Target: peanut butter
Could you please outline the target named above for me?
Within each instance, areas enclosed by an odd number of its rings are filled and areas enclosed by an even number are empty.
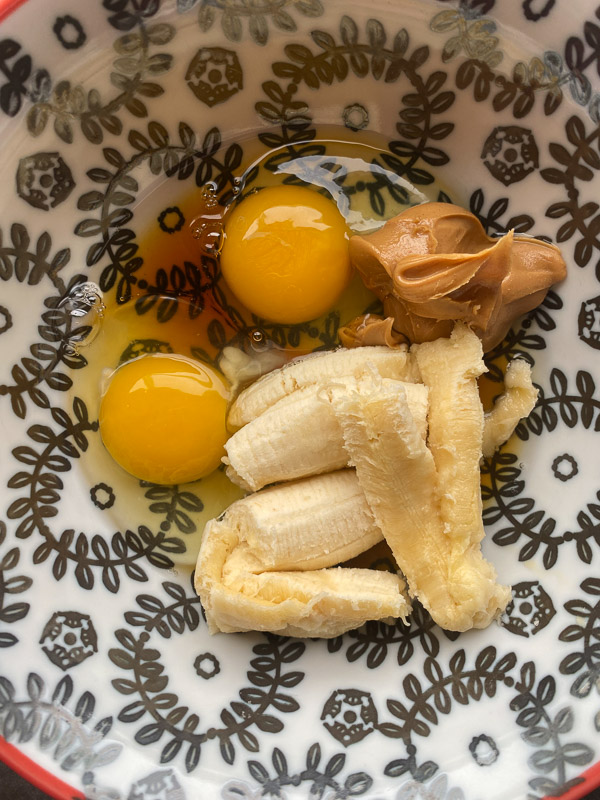
[[[515,235],[512,230],[500,238],[489,237],[476,217],[467,210],[452,204],[432,202],[412,207],[389,221],[380,230],[366,236],[354,235],[350,241],[350,259],[366,285],[383,301],[384,318],[366,314],[356,319],[340,331],[341,342],[346,346],[381,344],[392,346],[402,341],[423,342],[450,335],[455,321],[463,321],[481,338],[484,351],[488,351],[502,340],[515,319],[540,304],[551,286],[566,277],[566,266],[559,249],[554,245],[529,237]]]

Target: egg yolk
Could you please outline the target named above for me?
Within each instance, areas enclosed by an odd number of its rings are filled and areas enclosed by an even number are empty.
[[[139,479],[158,484],[174,484],[190,482],[213,472],[219,465],[228,435],[226,428],[227,388],[219,374],[208,366],[184,357],[153,354],[135,359],[119,367],[112,375],[101,399],[99,418],[100,433],[105,447],[120,466]]]
[[[266,188],[248,196],[228,214],[224,229],[224,241],[221,253],[221,268],[226,281],[239,300],[252,312],[264,319],[285,324],[299,323],[314,319],[329,311],[349,281],[351,270],[348,251],[349,233],[344,220],[333,201],[306,187],[283,186]]]

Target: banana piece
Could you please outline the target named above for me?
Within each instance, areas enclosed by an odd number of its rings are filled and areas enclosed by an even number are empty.
[[[457,551],[461,553],[465,542],[478,543],[484,536],[481,512],[480,470],[481,447],[483,428],[483,410],[478,392],[477,379],[486,370],[480,340],[465,324],[456,325],[450,338],[442,338],[413,348],[424,382],[428,385],[430,398],[428,443],[433,455],[438,474],[442,518],[457,547]]]
[[[391,573],[360,569],[347,569],[339,567],[323,570],[287,573],[266,573],[248,576],[229,586],[223,582],[217,570],[196,587],[205,611],[209,632],[213,634],[217,632],[267,631],[281,635],[316,638],[333,638],[358,627],[370,620],[387,620],[399,617],[405,619],[411,607],[402,593],[402,581]]]
[[[459,603],[463,614],[471,614],[473,627],[484,627],[505,608],[510,598],[510,589],[496,583],[496,574],[491,564],[483,559],[479,545],[484,536],[479,465],[482,451],[483,431],[483,412],[476,380],[485,370],[480,339],[465,324],[456,324],[449,339],[440,339],[412,347],[423,379],[429,390],[428,440],[437,472],[437,488],[444,531],[450,545],[448,569],[449,587],[454,600]]]
[[[435,621],[446,629],[461,630],[470,627],[468,618],[462,619],[449,591],[448,578],[449,541],[444,534],[435,487],[436,471],[432,455],[417,430],[406,400],[399,402],[397,393],[368,380],[358,381],[357,388],[333,406],[342,429],[346,448],[376,522],[380,527],[398,565],[407,581],[410,596],[419,599]]]
[[[314,571],[270,573],[247,576],[227,588],[243,598],[244,609],[240,624],[240,616],[231,617],[231,608],[220,602],[228,600],[223,592],[218,598],[220,616],[219,623],[220,630],[267,630],[281,635],[306,637],[333,638],[358,627],[371,620],[390,620],[398,618],[405,620],[411,609],[403,593],[404,584],[398,576],[388,572],[338,567]],[[215,619],[215,606],[213,601],[213,623]],[[240,613],[236,603],[236,616]],[[223,617],[223,610],[228,613]]]
[[[536,404],[538,396],[538,391],[532,383],[531,368],[528,362],[521,358],[516,358],[509,363],[505,375],[505,390],[495,402],[491,411],[485,414],[483,431],[482,454],[486,457],[491,457],[495,451],[510,438],[520,420],[528,416]]]
[[[220,524],[235,531],[240,543],[237,549],[255,557],[253,566],[247,558],[244,569],[249,573],[270,570],[313,570],[336,565],[354,557],[383,539],[382,533],[375,523],[354,470],[345,469],[338,471],[268,488],[233,503],[220,518]]]
[[[381,534],[376,532],[362,493],[358,492],[356,478],[350,470],[334,478],[328,475],[281,487],[262,491],[262,505],[253,504],[245,521],[239,507],[248,507],[247,498],[237,502],[219,519],[210,521],[205,528],[195,574],[195,588],[201,599],[210,632],[269,631],[282,635],[328,638],[339,635],[372,619],[405,618],[411,609],[401,579],[392,573],[360,569],[333,568],[287,571],[280,569],[292,560],[297,570],[311,564],[334,563],[342,552],[357,552],[358,535],[344,530],[325,529],[326,521],[334,516],[331,508],[324,508],[325,492],[339,498],[349,529],[354,521],[360,529],[360,515],[351,521],[348,517],[354,505],[362,506],[361,546]],[[289,520],[293,530],[285,531],[284,517],[290,510],[286,502],[296,492],[295,503],[313,495],[307,484],[321,483],[319,510],[304,515],[304,526],[298,518]],[[290,536],[299,534],[305,559],[296,561],[290,556]],[[253,527],[261,515],[276,518],[273,524],[260,529]],[[317,554],[329,541],[338,543],[326,558]],[[268,564],[262,564],[259,554],[266,553]],[[270,543],[269,548],[260,540],[264,536]]]
[[[231,436],[225,446],[227,455],[223,460],[228,465],[227,475],[231,481],[249,491],[256,491],[269,484],[341,469],[347,465],[348,459],[339,425],[331,404],[321,396],[322,384],[313,384],[297,390],[279,400]],[[427,429],[427,388],[421,384],[408,384],[384,378],[382,384],[390,387],[391,391],[403,391],[406,395],[410,409],[421,435],[425,440]],[[339,378],[329,386],[329,400],[334,403],[336,398],[348,392],[357,383],[355,378]]]
[[[410,595],[418,598],[438,624],[445,629],[459,631],[486,626],[508,602],[510,591],[496,585],[491,567],[482,558],[477,548],[470,549],[458,557],[456,542],[444,523],[440,509],[440,494],[435,491],[438,477],[433,456],[418,434],[406,403],[402,406],[394,395],[370,382],[359,382],[358,391],[352,393],[335,407],[344,435],[346,446],[369,505],[398,565],[407,579]]]
[[[279,369],[265,375],[243,391],[232,404],[228,416],[228,424],[233,428],[238,428],[248,423],[285,396],[298,389],[327,380],[353,376],[357,376],[367,368],[372,368],[383,377],[412,382],[419,381],[418,371],[407,347],[403,346],[393,349],[383,346],[368,346],[359,348],[317,352],[295,359]]]

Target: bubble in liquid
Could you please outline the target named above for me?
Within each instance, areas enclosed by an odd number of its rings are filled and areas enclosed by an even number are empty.
[[[74,355],[79,352],[79,348],[91,344],[99,333],[106,307],[103,298],[103,294],[98,285],[92,282],[84,282],[74,286],[68,294],[59,302],[59,307],[66,312],[71,322],[67,329],[67,337],[64,343],[64,352],[68,355]]]
[[[103,294],[99,287],[93,282],[85,282],[76,285],[60,302],[60,306],[68,309],[71,316],[78,317],[82,317],[88,314],[92,310],[99,314],[103,314],[105,307],[103,300]]]
[[[200,194],[202,202],[200,215],[189,223],[189,230],[191,235],[205,252],[214,255],[219,252],[222,242],[222,218],[224,211],[219,202],[217,195],[217,186],[211,181],[202,187]]]
[[[202,199],[204,203],[208,208],[212,208],[218,204],[218,201],[216,193],[216,184],[208,182],[202,189],[201,193]]]
[[[260,328],[254,328],[247,332],[247,340],[249,344],[250,351],[256,354],[262,354],[268,351],[274,352],[279,351],[284,352],[284,349],[268,336],[265,331]]]
[[[191,235],[200,245],[202,249],[211,254],[218,253],[222,245],[222,234],[223,230],[221,221],[216,219],[205,221],[199,221],[203,219],[199,217],[199,220],[194,220],[191,224]]]

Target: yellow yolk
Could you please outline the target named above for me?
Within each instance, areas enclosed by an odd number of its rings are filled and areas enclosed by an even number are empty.
[[[226,281],[239,300],[252,312],[264,319],[287,324],[299,323],[314,319],[329,311],[349,281],[351,270],[348,251],[349,233],[344,220],[334,203],[311,189],[291,186],[265,188],[248,196],[230,212],[226,220],[224,242],[221,254],[221,268]]]
[[[228,434],[226,429],[227,387],[217,372],[208,366],[184,357],[154,354],[140,357],[121,366],[113,374],[101,399],[99,423],[103,443],[113,458],[127,471],[139,479],[158,484],[186,483],[208,475],[219,466]]]

